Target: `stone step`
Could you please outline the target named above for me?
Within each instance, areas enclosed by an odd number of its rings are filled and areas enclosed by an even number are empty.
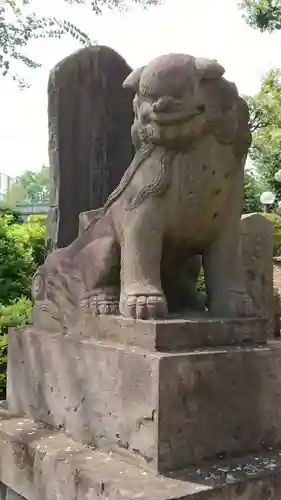
[[[9,488],[28,500],[96,500],[100,496],[109,500],[132,500],[136,499],[157,500],[188,499],[197,500],[260,500],[281,498],[281,452],[275,451],[245,457],[230,461],[219,460],[215,463],[206,462],[194,467],[162,476],[127,463],[114,454],[108,454],[88,448],[74,441],[62,432],[35,422],[29,418],[9,416],[6,411],[2,411],[0,419],[0,481]]]
[[[98,341],[143,348],[150,351],[171,352],[219,346],[232,346],[250,344],[263,344],[269,337],[269,329],[268,322],[264,319],[256,317],[250,318],[212,318],[207,313],[200,316],[195,315],[188,318],[180,318],[171,316],[163,320],[137,320],[115,316],[100,316],[92,317],[88,327],[83,329],[83,332],[77,332],[73,335],[81,339],[92,339]]]

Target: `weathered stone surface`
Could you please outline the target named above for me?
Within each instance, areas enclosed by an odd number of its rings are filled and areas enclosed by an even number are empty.
[[[15,414],[28,414],[55,427],[62,427],[75,439],[107,451],[114,450],[130,461],[159,471],[176,469],[201,460],[223,454],[241,454],[267,446],[281,445],[281,427],[278,415],[281,404],[281,346],[280,342],[259,348],[221,348],[178,353],[162,353],[86,340],[79,341],[71,338],[32,331],[11,330],[9,334],[8,396],[9,409]]]
[[[217,460],[215,464],[209,462],[203,463],[196,467],[163,476],[156,475],[151,471],[146,471],[122,461],[114,455],[109,456],[101,452],[88,449],[60,432],[46,428],[28,418],[2,420],[0,424],[0,480],[28,500],[95,500],[101,496],[110,500],[185,500],[266,500],[279,498],[281,491],[281,462],[280,453],[265,453],[258,456],[248,456],[231,461]]]
[[[243,215],[241,219],[240,229],[241,241],[241,253],[244,269],[247,290],[254,303],[259,315],[267,319],[269,324],[269,329],[272,337],[274,330],[274,322],[275,308],[273,292],[273,257],[274,235],[274,229],[272,223],[261,214],[251,214]]]
[[[134,457],[134,448],[138,461],[138,454],[157,458],[157,427],[154,418],[157,401],[158,386],[157,382],[158,364],[157,358],[142,352],[117,348],[87,341],[78,341],[57,336],[37,333],[31,331],[11,331],[9,335],[8,395],[9,409],[14,413],[24,413],[52,425],[65,428],[75,439],[107,450],[113,448],[124,451],[126,455]],[[130,443],[131,450],[127,450],[126,442]],[[17,377],[22,377],[20,382],[16,382]]]
[[[244,285],[241,260],[238,255],[240,216],[243,204],[243,178],[246,155],[251,141],[247,105],[240,97],[235,85],[222,78],[224,70],[216,61],[198,58],[183,54],[168,54],[155,59],[144,68],[131,73],[123,85],[136,92],[133,104],[135,116],[131,137],[137,152],[115,191],[109,197],[103,208],[97,211],[88,230],[69,246],[52,253],[38,272],[34,280],[33,293],[37,308],[36,323],[41,311],[47,314],[50,322],[55,318],[58,331],[68,332],[88,313],[93,315],[119,313],[123,316],[144,319],[164,317],[169,313],[182,314],[188,310],[201,310],[205,307],[195,287],[201,263],[199,255],[203,254],[203,263],[208,299],[208,308],[211,315],[222,317],[252,317],[257,313]],[[76,136],[70,158],[76,164]],[[72,220],[72,214],[67,210],[67,220]],[[71,200],[77,195],[75,186]],[[44,326],[48,331],[48,320]]]
[[[178,351],[214,346],[221,346],[240,345],[248,343],[265,343],[269,334],[269,328],[266,320],[261,318],[239,318],[235,319],[211,318],[207,314],[206,316],[185,319],[149,320],[144,321],[114,316],[102,316],[90,317],[88,322],[84,323],[83,327],[70,333],[74,336],[83,339],[89,338],[104,342],[111,342],[123,345],[135,346],[154,351]]]
[[[48,90],[49,100],[49,152],[51,171],[51,206],[48,223],[48,244],[51,249],[68,245],[77,237],[79,213],[102,206],[111,192],[118,184],[133,155],[130,133],[133,121],[132,100],[131,92],[122,90],[122,83],[131,70],[122,57],[110,48],[102,46],[92,46],[78,51],[57,64],[50,74]]]

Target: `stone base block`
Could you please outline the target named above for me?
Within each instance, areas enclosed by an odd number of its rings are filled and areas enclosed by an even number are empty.
[[[64,429],[75,440],[108,452],[117,452],[126,460],[161,472],[181,468],[204,459],[211,459],[221,455],[228,456],[247,453],[261,448],[281,445],[280,409],[281,405],[281,343],[277,342],[259,347],[232,347],[168,353],[148,351],[140,348],[45,334],[28,329],[9,331],[8,391],[9,411],[18,414],[26,414],[53,427]]]
[[[26,500],[95,500],[100,497],[110,500],[135,500],[139,499],[160,500],[259,500],[278,499],[281,494],[281,453],[275,452],[245,457],[231,461],[202,462],[199,466],[161,476],[152,471],[147,471],[125,462],[115,455],[109,455],[86,447],[74,441],[62,432],[44,426],[26,418],[14,418],[2,415],[0,422],[0,481]]]
[[[113,316],[103,316],[91,317],[89,324],[84,324],[81,332],[76,331],[72,334],[79,338],[94,339],[98,341],[114,343],[142,348],[152,351],[168,352],[219,346],[230,346],[251,343],[265,343],[269,336],[269,325],[267,319],[257,318],[212,318],[207,314],[201,316],[182,319],[172,317],[167,320],[137,320]]]

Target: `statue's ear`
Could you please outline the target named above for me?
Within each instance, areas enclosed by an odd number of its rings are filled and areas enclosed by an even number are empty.
[[[123,88],[130,88],[137,92],[139,85],[140,78],[144,67],[142,67],[132,71],[128,76],[123,83]]]
[[[225,69],[215,60],[213,60],[205,58],[196,58],[195,63],[197,72],[198,72],[202,79],[218,79],[225,73]]]

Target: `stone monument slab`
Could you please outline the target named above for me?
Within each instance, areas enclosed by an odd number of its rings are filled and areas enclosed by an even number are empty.
[[[261,214],[256,213],[252,214],[242,215],[240,226],[240,232],[241,256],[244,268],[244,274],[246,283],[246,287],[260,316],[266,318],[268,323],[268,332],[272,338],[275,331],[274,324],[275,307],[273,289],[273,261],[274,231],[273,224]]]
[[[48,89],[49,141],[49,152],[51,175],[50,211],[47,224],[48,234],[47,234],[49,250],[66,246],[78,236],[78,220],[80,212],[97,208],[103,205],[109,195],[116,187],[133,156],[133,150],[131,142],[131,128],[133,121],[132,98],[131,92],[122,90],[122,83],[132,70],[121,56],[109,47],[95,45],[78,51],[57,64],[50,74]]]

